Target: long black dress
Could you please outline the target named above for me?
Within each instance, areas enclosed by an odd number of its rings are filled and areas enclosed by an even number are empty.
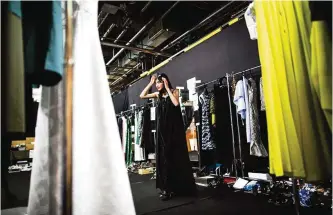
[[[157,121],[157,136],[156,159],[156,188],[169,192],[173,192],[177,195],[191,195],[196,193],[196,187],[190,163],[186,142],[185,130],[183,124],[181,111],[180,107],[173,104],[169,96],[159,98],[156,111]]]

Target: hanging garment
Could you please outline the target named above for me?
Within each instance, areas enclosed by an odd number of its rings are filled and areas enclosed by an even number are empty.
[[[210,95],[207,93],[209,92],[204,91],[199,97],[199,99],[201,107],[201,149],[204,151],[214,150],[215,149],[215,145],[212,136],[212,131],[210,121]]]
[[[132,136],[132,117],[128,117],[127,120],[127,125],[126,142],[126,150],[125,148],[126,156],[126,165],[127,167],[131,165],[132,163],[132,147],[133,143]]]
[[[245,110],[246,119],[245,124],[246,122],[246,135],[247,143],[250,143],[251,141],[251,132],[250,123],[251,125],[250,118],[250,112],[248,90],[249,86],[248,81],[243,75],[244,94],[245,102],[246,112]]]
[[[4,111],[2,115],[5,120],[5,123],[1,125],[4,127],[3,132],[19,132],[23,133],[26,132],[25,93],[24,55],[23,54],[23,40],[21,12],[21,2],[9,1],[7,7],[6,15],[3,16],[4,20],[3,30],[4,34],[3,45],[3,58],[2,62],[4,66],[2,73],[2,79],[3,77],[2,86],[3,91],[2,100],[2,107]]]
[[[184,129],[180,107],[173,104],[169,96],[160,98],[156,109],[157,123],[157,129],[156,136],[157,134],[156,161],[156,188],[167,191],[177,193],[175,194],[181,195],[194,194],[196,187],[192,172],[192,170],[186,145],[185,129]]]
[[[257,38],[257,27],[256,22],[255,9],[253,1],[252,3],[250,3],[244,14],[245,21],[250,35],[251,40],[256,40]]]
[[[265,106],[265,101],[263,91],[262,76],[260,79],[260,107],[261,111],[265,111],[266,107]]]
[[[308,1],[255,1],[258,36],[258,43],[262,72],[268,126],[270,173],[280,176],[285,176],[303,178],[310,181],[324,180],[331,177],[332,167],[332,143],[331,117],[325,117],[325,112],[330,115],[332,111],[332,81],[332,59],[331,40],[328,35],[327,27],[323,21],[317,21],[311,22],[311,15]],[[318,40],[315,38],[323,38]]]
[[[97,22],[98,14],[98,0],[90,1],[80,0],[76,2],[78,10],[75,13],[75,24],[73,46],[74,63],[73,76],[73,202],[73,215],[109,214],[130,215],[134,215],[135,211],[131,191],[129,180],[122,152],[120,139],[117,129],[117,122],[108,82],[99,36]]]
[[[259,157],[267,157],[268,155],[267,151],[264,146],[261,139],[260,134],[259,115],[257,105],[257,88],[256,83],[252,78],[248,80],[251,84],[251,85],[248,90],[249,94],[249,113],[251,134],[250,155],[256,156]]]
[[[230,108],[228,94],[228,88],[224,87],[220,88],[217,84],[214,88],[215,99],[216,117],[216,151],[215,156],[216,162],[220,163],[231,171],[231,168],[234,157],[233,144],[231,125],[230,116]],[[236,125],[235,110],[236,106],[231,104],[232,110],[232,116],[234,124],[234,131],[238,130],[237,129]]]
[[[138,125],[137,129],[138,131],[136,143],[137,145],[142,146],[142,141],[143,125],[143,110],[140,110],[138,113]]]
[[[233,101],[237,108],[237,112],[241,117],[243,120],[246,119],[246,107],[245,100],[244,87],[243,80],[241,80],[237,82],[235,89],[234,97]]]
[[[30,181],[30,187],[27,214],[63,214],[64,210],[63,188],[65,176],[65,146],[65,130],[64,126],[65,120],[65,86],[62,80],[58,84],[52,87],[42,87],[41,95],[41,99],[39,104],[37,117],[33,120],[37,121],[36,125],[33,164]],[[56,20],[62,20],[62,10],[60,2],[53,2],[53,18]],[[61,37],[54,40],[60,39],[55,43],[62,47],[56,49],[62,49],[64,45],[64,42]],[[53,33],[63,35],[64,29],[60,23],[60,29],[58,25],[56,28],[59,32]],[[55,57],[63,57],[63,53],[59,53]],[[62,74],[62,70],[63,64],[58,72]],[[50,81],[55,83],[58,81]]]
[[[142,117],[143,111],[140,111],[135,113],[135,133],[134,150],[134,161],[144,161],[145,159],[145,155],[144,150],[141,146],[142,127]]]
[[[149,108],[145,108],[143,112],[143,129],[142,134],[141,145],[146,151],[146,153],[155,153],[155,148],[152,131],[151,121],[150,114],[150,110]]]
[[[63,203],[63,189],[65,173],[65,162],[64,164],[66,147],[65,142],[65,130],[64,125],[65,121],[64,106],[64,83],[62,80],[57,86],[51,87],[42,87],[42,93],[41,100],[39,104],[37,120],[34,153],[30,183],[30,188],[27,214],[61,214],[65,209]]]
[[[53,1],[37,2],[33,2],[21,1],[22,7],[22,16],[24,47],[24,56],[25,72],[29,77],[33,84],[40,84],[46,86],[52,86],[58,83],[62,79],[64,54],[63,45],[62,16],[61,1],[51,0]]]

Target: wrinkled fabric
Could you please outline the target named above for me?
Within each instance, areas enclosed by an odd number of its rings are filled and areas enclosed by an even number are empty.
[[[270,173],[280,176],[303,178],[308,181],[326,180],[332,176],[332,142],[331,118],[324,114],[331,112],[332,84],[328,85],[332,78],[332,57],[331,42],[328,35],[327,26],[316,21],[312,22],[308,1],[256,1],[255,6],[257,22],[259,55],[262,67],[263,89],[265,97],[268,131]],[[328,39],[318,40],[314,38],[319,36]],[[325,53],[324,56],[318,53]],[[329,104],[325,109],[325,104]]]
[[[249,94],[249,117],[251,133],[250,154],[251,155],[259,157],[267,157],[268,153],[263,144],[262,141],[260,134],[259,115],[257,105],[257,89],[256,82],[252,79],[248,79],[251,84],[248,90]]]
[[[241,117],[242,119],[246,119],[246,112],[245,97],[243,81],[241,80],[239,81],[238,81],[235,88],[234,97],[233,101],[234,103],[237,107],[237,112]]]
[[[73,215],[90,215],[94,214],[99,215],[109,214],[126,215],[134,215],[135,211],[133,201],[129,180],[121,146],[116,117],[108,83],[106,70],[100,43],[97,23],[98,13],[98,0],[88,1],[81,0],[77,1],[78,9],[75,14],[74,45],[73,56],[74,54],[73,85],[73,206]]]

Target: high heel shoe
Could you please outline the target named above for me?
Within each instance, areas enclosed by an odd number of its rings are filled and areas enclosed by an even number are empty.
[[[172,193],[164,191],[159,195],[161,196],[159,196],[162,201],[166,201],[171,199],[172,197]]]

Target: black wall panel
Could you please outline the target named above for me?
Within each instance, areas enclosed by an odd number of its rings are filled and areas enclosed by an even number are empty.
[[[169,77],[173,87],[180,86],[186,87],[186,81],[190,78],[195,77],[203,82],[207,82],[224,76],[228,71],[228,73],[240,71],[256,66],[260,64],[257,45],[257,41],[250,40],[249,34],[244,20],[242,20],[229,27],[188,52],[177,57],[159,70],[158,73],[166,73]],[[128,98],[129,104],[135,104],[140,105],[144,103],[140,100],[139,95],[149,81],[149,77],[141,80],[128,89]]]

